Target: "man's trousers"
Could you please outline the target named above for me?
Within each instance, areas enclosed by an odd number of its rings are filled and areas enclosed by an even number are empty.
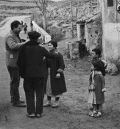
[[[13,67],[7,66],[8,71],[10,75],[10,88],[11,102],[14,104],[18,102],[20,98],[19,92],[19,88],[20,78],[19,71],[18,67]]]
[[[24,81],[24,89],[26,98],[27,108],[27,113],[30,114],[32,113],[41,114],[43,113],[43,106],[44,90],[44,78],[25,78]]]

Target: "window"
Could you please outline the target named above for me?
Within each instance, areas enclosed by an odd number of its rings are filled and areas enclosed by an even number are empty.
[[[113,0],[107,0],[107,6],[109,7],[113,6]]]

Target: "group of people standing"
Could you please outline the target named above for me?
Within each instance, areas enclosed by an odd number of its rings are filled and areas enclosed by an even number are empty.
[[[26,98],[27,110],[27,116],[30,117],[41,117],[43,112],[43,105],[46,106],[58,107],[59,105],[59,100],[61,94],[67,91],[65,82],[64,73],[64,71],[63,73],[65,67],[63,58],[62,54],[58,52],[57,47],[57,42],[55,41],[50,41],[48,44],[49,51],[44,48],[41,44],[40,40],[41,34],[35,31],[28,32],[28,37],[29,37],[28,41],[22,42],[21,37],[20,39],[19,35],[21,31],[21,23],[16,20],[11,23],[11,29],[10,33],[6,36],[5,42],[6,50],[6,63],[8,71],[10,75],[10,90],[11,102],[13,106],[20,107],[24,107],[26,106],[24,102],[25,101],[20,100],[19,89],[20,77],[24,79],[23,85],[25,93]],[[47,93],[48,103],[43,104],[44,94]],[[51,101],[51,97],[55,96],[55,101],[52,105]]]
[[[43,106],[47,106],[58,107],[59,105],[59,100],[62,93],[67,92],[65,80],[64,73],[65,66],[64,61],[62,54],[58,52],[57,45],[58,45],[56,41],[50,41],[48,44],[49,51],[44,47],[41,44],[40,40],[41,34],[35,31],[28,32],[28,38],[30,38],[26,41],[22,42],[23,41],[19,36],[19,35],[21,31],[21,23],[16,20],[11,23],[11,29],[10,33],[6,36],[5,42],[6,50],[6,64],[8,71],[10,75],[10,90],[11,102],[13,106],[20,107],[25,107],[27,103],[27,116],[30,117],[41,117],[43,112]],[[102,114],[102,105],[104,102],[104,92],[106,91],[105,86],[105,77],[104,79],[106,66],[105,64],[101,59],[101,50],[96,48],[92,50],[92,60],[91,62],[93,66],[91,70],[91,72],[89,82],[90,82],[88,90],[88,101],[92,106],[90,109],[89,115],[93,117],[100,117]],[[26,99],[26,103],[25,105],[24,101],[20,100],[19,89],[20,78],[24,79],[23,85],[25,93]],[[47,102],[45,103],[43,102],[45,92],[47,96]],[[53,104],[51,100],[54,96],[55,100]]]

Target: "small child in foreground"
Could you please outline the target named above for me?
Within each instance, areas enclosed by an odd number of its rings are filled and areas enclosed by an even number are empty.
[[[92,60],[91,62],[93,66],[90,76],[89,83],[90,83],[89,86],[88,91],[89,89],[88,98],[88,103],[92,105],[92,109],[89,113],[90,116],[95,117],[100,117],[102,114],[102,106],[104,102],[104,92],[106,91],[105,84],[105,77],[104,79],[106,66],[105,63],[101,60],[100,56],[101,58],[101,50],[97,48],[96,48],[92,50]]]

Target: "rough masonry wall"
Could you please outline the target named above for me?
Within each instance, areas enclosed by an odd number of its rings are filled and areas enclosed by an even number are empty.
[[[113,6],[108,7],[107,0],[101,0],[102,8],[102,12],[103,18],[102,16],[103,26],[103,46],[104,56],[106,60],[117,60],[119,58],[120,54],[120,37],[119,39],[120,35],[120,23],[117,23],[117,14],[118,12],[116,10],[116,0],[113,1]]]
[[[90,51],[94,48],[98,47],[96,48],[100,47],[98,48],[102,49],[102,21],[101,17],[97,17],[99,18],[94,19],[94,21],[86,24],[87,28],[86,33],[87,37],[86,38],[87,42],[86,40],[87,44],[87,47],[89,50]]]

